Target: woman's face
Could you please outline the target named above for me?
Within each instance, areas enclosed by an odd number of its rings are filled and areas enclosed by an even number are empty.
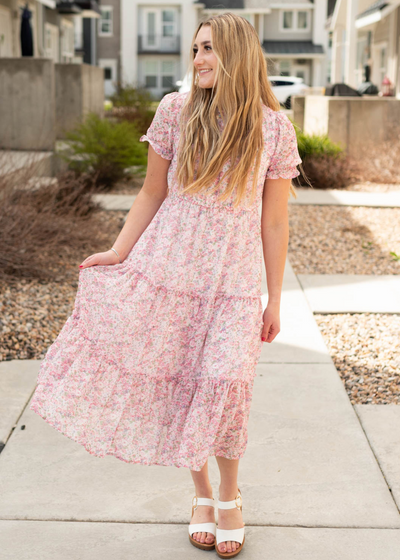
[[[193,48],[194,52],[194,64],[199,75],[198,85],[202,88],[212,88],[214,84],[217,65],[218,61],[212,49],[211,34],[211,25],[203,25],[200,29],[196,37],[195,43]]]

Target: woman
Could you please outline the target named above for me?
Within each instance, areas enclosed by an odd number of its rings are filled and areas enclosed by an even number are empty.
[[[62,433],[83,445],[92,454],[101,457],[110,454],[126,462],[189,467],[195,487],[189,531],[190,543],[205,550],[215,548],[221,558],[238,555],[244,543],[244,525],[241,512],[241,497],[237,482],[239,459],[243,456],[247,442],[247,426],[256,367],[263,341],[272,342],[280,330],[280,299],[288,240],[287,202],[300,159],[293,125],[280,109],[268,83],[265,59],[255,30],[245,19],[227,12],[201,22],[193,38],[193,84],[189,94],[170,93],[162,99],[147,134],[140,139],[149,142],[148,167],[145,181],[111,250],[91,255],[82,262],[74,310],[42,362],[37,386],[30,408]],[[216,530],[211,486],[208,476],[208,457],[215,455],[220,471],[218,526]],[[266,264],[269,299],[264,313],[261,301],[262,253]]]

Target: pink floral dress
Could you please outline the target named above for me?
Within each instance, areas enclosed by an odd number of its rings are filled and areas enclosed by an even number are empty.
[[[265,178],[293,178],[300,174],[295,165],[301,163],[294,128],[286,115],[264,106],[264,145],[256,199],[253,204],[233,209],[233,199],[220,203],[216,198],[225,185],[221,181],[216,194],[182,195],[174,176],[177,164],[176,150],[179,140],[179,115],[186,95],[174,92],[163,97],[149,130],[140,140],[149,142],[159,155],[171,161],[168,173],[168,194],[158,211],[122,264],[87,267],[80,270],[78,288],[73,311],[42,361],[30,408],[63,434],[84,446],[88,452],[98,457],[112,455],[123,461],[148,465],[173,465],[199,471],[209,457],[214,455],[234,459],[242,458],[247,444],[247,427],[256,367],[261,349],[262,313],[261,290],[262,252],[260,206]]]

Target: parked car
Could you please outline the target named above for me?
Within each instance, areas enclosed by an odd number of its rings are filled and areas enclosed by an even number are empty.
[[[279,102],[289,110],[291,107],[291,95],[301,95],[305,93],[310,89],[308,85],[305,84],[303,78],[291,76],[268,76],[271,83],[272,89]],[[179,92],[182,93],[189,92],[192,78],[191,74],[186,74],[183,80],[176,82],[176,86],[179,87]]]
[[[281,104],[288,109],[292,108],[291,107],[291,95],[301,95],[306,93],[310,89],[308,85],[305,84],[303,78],[291,76],[268,76],[271,83],[273,92]]]

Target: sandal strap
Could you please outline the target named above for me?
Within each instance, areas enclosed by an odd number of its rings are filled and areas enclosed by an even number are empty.
[[[240,490],[239,490],[237,495],[234,500],[228,501],[220,501],[218,498],[218,508],[221,509],[232,509],[234,508],[241,509],[242,505],[242,498]]]
[[[218,508],[221,509],[230,509],[235,508],[237,507],[236,500],[229,501],[225,502],[222,502],[218,500]]]
[[[208,522],[204,523],[192,524],[188,526],[190,537],[193,533],[198,532],[209,532],[216,536],[216,523],[214,522]]]
[[[217,539],[217,546],[222,542],[230,541],[234,541],[238,542],[242,544],[244,539],[244,528],[245,527],[231,530],[225,530],[217,528],[216,541]]]
[[[215,500],[214,498],[210,499],[209,498],[197,497],[196,496],[192,499],[194,500],[194,504],[192,505],[197,506],[202,505],[215,507]]]

